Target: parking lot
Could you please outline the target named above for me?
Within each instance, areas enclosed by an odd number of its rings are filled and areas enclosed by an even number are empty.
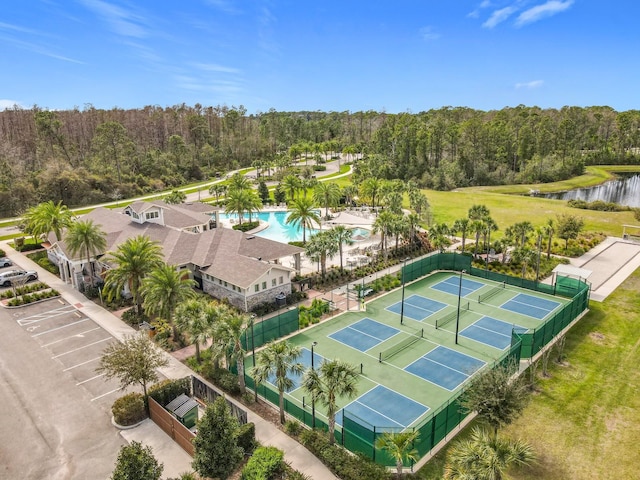
[[[29,336],[33,341],[33,348],[43,348],[55,363],[59,364],[61,372],[72,377],[76,386],[81,388],[81,393],[91,401],[105,407],[108,412],[114,400],[122,394],[117,380],[106,380],[103,374],[98,374],[95,370],[99,363],[103,350],[110,344],[116,341],[112,336],[90,319],[82,314],[73,306],[59,299],[55,299],[11,311],[13,318],[16,322]]]

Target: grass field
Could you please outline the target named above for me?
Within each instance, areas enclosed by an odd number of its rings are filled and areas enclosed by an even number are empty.
[[[524,439],[533,445],[539,458],[537,466],[529,469],[510,472],[510,478],[516,480],[548,480],[627,479],[638,478],[638,446],[640,442],[640,371],[638,367],[640,360],[640,269],[630,277],[603,303],[590,302],[591,311],[568,333],[564,364],[550,363],[551,378],[539,380],[539,392],[532,395],[532,399],[523,416],[502,432],[506,436]],[[442,478],[443,453],[419,472],[419,479],[438,479]]]

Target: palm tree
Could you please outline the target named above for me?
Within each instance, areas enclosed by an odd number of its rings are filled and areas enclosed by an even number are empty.
[[[516,263],[522,264],[521,277],[523,280],[525,277],[527,265],[531,263],[535,258],[535,251],[527,246],[520,246],[513,251],[513,258]]]
[[[419,430],[398,433],[386,432],[376,440],[376,448],[386,451],[396,462],[396,472],[397,478],[401,478],[402,474],[403,465],[405,461],[417,462],[419,458],[418,451],[412,446],[419,436]]]
[[[237,189],[229,189],[226,199],[225,210],[230,213],[237,213],[240,225],[242,223],[245,211],[249,213],[249,221],[251,221],[251,214],[260,210],[262,206],[262,201],[255,190]]]
[[[247,190],[251,189],[251,183],[247,177],[239,172],[237,172],[229,179],[228,189],[229,191],[234,190]]]
[[[236,362],[240,390],[243,395],[246,389],[244,374],[244,357],[246,352],[242,345],[241,339],[247,328],[250,322],[249,316],[245,314],[233,313],[228,314],[224,317],[219,329],[220,341],[222,347],[226,352],[230,352],[230,358]]]
[[[358,194],[358,187],[352,184],[348,185],[346,185],[342,190],[342,194],[345,198],[345,204],[350,207],[353,203]]]
[[[407,238],[409,242],[412,247],[416,245],[418,239],[417,234],[420,227],[419,223],[420,219],[417,213],[410,213],[409,215],[403,216],[404,230],[406,232]]]
[[[325,206],[325,219],[329,219],[328,209],[338,204],[341,197],[341,192],[340,187],[336,183],[320,182],[315,187],[313,197],[314,201]]]
[[[90,257],[105,253],[106,247],[106,235],[104,231],[90,219],[88,220],[81,220],[71,223],[66,232],[65,238],[65,242],[71,254],[75,256],[81,252],[85,254],[91,280],[91,286],[95,287],[94,276],[94,267]]]
[[[470,224],[470,220],[467,218],[462,218],[455,221],[453,225],[452,231],[457,233],[457,231],[461,233],[462,242],[461,249],[464,254],[465,249],[466,237],[469,230]]]
[[[376,205],[376,200],[380,191],[382,187],[382,181],[375,177],[370,177],[365,179],[361,185],[361,194],[362,196],[371,200],[371,205],[374,209]]]
[[[283,187],[291,200],[295,200],[297,193],[301,187],[301,183],[299,178],[292,174],[285,176],[282,182]]]
[[[171,324],[173,329],[173,336],[174,340],[178,338],[178,332],[174,320],[174,314],[177,307],[180,303],[196,296],[196,292],[192,289],[196,286],[196,282],[187,276],[185,277],[183,272],[178,271],[175,266],[162,263],[154,268],[142,281],[140,291],[141,296],[144,300],[144,308],[147,315],[157,315]]]
[[[183,302],[176,308],[175,315],[175,325],[182,331],[188,334],[191,340],[195,344],[196,354],[196,362],[201,363],[200,344],[204,345],[208,340],[212,338],[213,330],[208,318],[205,314],[206,304],[201,297],[194,297]]]
[[[544,227],[543,226],[545,235],[548,237],[547,248],[547,259],[549,259],[550,258],[552,243],[553,236],[555,232],[555,226],[554,221],[551,217],[547,221],[546,225]]]
[[[384,259],[387,260],[387,239],[392,232],[394,223],[396,219],[395,215],[388,211],[384,211],[379,215],[377,216],[372,226],[372,233],[381,235],[381,246],[383,251]]]
[[[257,353],[256,365],[252,369],[252,373],[256,386],[264,382],[270,377],[275,377],[275,385],[279,393],[279,400],[280,420],[281,424],[285,424],[284,399],[284,392],[294,387],[293,381],[288,376],[290,373],[295,374],[301,374],[304,370],[304,365],[297,361],[301,354],[301,348],[293,345],[286,341],[281,342],[271,342]]]
[[[534,228],[532,224],[528,221],[518,222],[512,226],[514,237],[519,240],[520,247],[524,247],[528,240],[529,233],[533,232]]]
[[[326,262],[327,258],[332,258],[339,250],[339,246],[335,239],[335,236],[329,231],[324,231],[313,235],[305,247],[305,254],[314,261],[318,261],[321,267],[322,277],[324,280],[326,273]]]
[[[353,230],[347,228],[343,225],[337,225],[330,230],[332,236],[337,244],[340,257],[340,265],[341,271],[343,268],[343,245],[350,246],[354,244],[353,237]]]
[[[479,244],[479,240],[482,233],[484,229],[484,224],[482,220],[472,220],[470,226],[470,230],[475,233],[474,255],[474,259],[477,254]]]
[[[446,224],[442,223],[440,224],[436,224],[431,227],[428,232],[428,237],[433,247],[437,248],[440,253],[444,252],[448,244],[448,239],[447,237],[451,232],[449,228]]]
[[[157,242],[152,241],[147,237],[141,235],[127,239],[124,243],[119,245],[116,251],[109,254],[108,261],[117,265],[108,271],[105,280],[105,286],[110,301],[114,297],[119,298],[123,289],[128,286],[136,306],[136,313],[141,314],[141,300],[139,292],[142,281],[153,269],[162,263],[162,251]]]
[[[67,206],[63,205],[61,201],[56,204],[52,201],[48,201],[40,204],[27,210],[24,216],[25,223],[30,226],[30,231],[34,237],[48,234],[53,231],[57,241],[62,240],[62,230],[67,227],[72,223],[73,215]]]
[[[312,200],[302,196],[301,198],[295,199],[291,206],[291,210],[289,216],[287,217],[286,224],[290,224],[291,223],[298,228],[302,227],[303,233],[303,243],[306,243],[306,229],[309,228],[309,229],[313,228],[313,222],[320,224],[320,218],[315,208]]]
[[[483,221],[484,226],[483,235],[483,242],[484,248],[486,255],[486,265],[488,269],[489,256],[489,252],[491,240],[490,241],[492,231],[498,231],[498,226],[494,220],[490,216],[486,216]]]
[[[398,215],[402,214],[402,206],[404,198],[402,193],[396,190],[392,190],[387,193],[384,197],[384,201],[388,209],[393,213]]]
[[[215,301],[209,302],[205,305],[204,314],[205,320],[211,334],[210,338],[214,339],[213,340],[210,350],[212,354],[213,365],[216,370],[219,368],[219,361],[226,353],[222,345],[223,344],[220,338],[222,336],[220,330],[227,317],[231,315],[232,313],[231,309],[225,304]]]
[[[209,194],[211,195],[215,195],[216,199],[216,204],[220,203],[219,202],[219,197],[225,193],[227,189],[227,186],[223,184],[218,183],[213,185],[209,188]]]
[[[527,466],[535,462],[535,454],[530,445],[520,440],[512,441],[491,435],[484,429],[479,427],[474,427],[469,438],[457,442],[448,452],[444,475],[445,480],[503,480],[506,470],[511,466]]]
[[[329,440],[331,444],[335,442],[335,416],[338,410],[337,401],[337,397],[343,397],[347,399],[354,399],[357,395],[358,371],[355,366],[335,358],[334,360],[324,361],[318,369],[310,369],[306,371],[303,380],[303,385],[306,391],[316,400],[322,403],[327,408],[327,413],[329,436]]]

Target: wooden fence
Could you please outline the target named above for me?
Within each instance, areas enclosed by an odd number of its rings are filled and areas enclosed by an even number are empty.
[[[177,420],[173,415],[151,397],[148,397],[149,403],[150,417],[158,426],[187,452],[190,456],[194,457],[194,447],[192,441],[196,435]]]

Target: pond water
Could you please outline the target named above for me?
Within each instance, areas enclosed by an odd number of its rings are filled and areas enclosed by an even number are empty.
[[[607,202],[612,202],[632,207],[640,207],[640,174],[627,174],[617,179],[609,181],[594,187],[576,189],[568,191],[544,194],[539,195],[548,198],[566,200],[576,199],[591,202],[597,200],[601,200]]]

